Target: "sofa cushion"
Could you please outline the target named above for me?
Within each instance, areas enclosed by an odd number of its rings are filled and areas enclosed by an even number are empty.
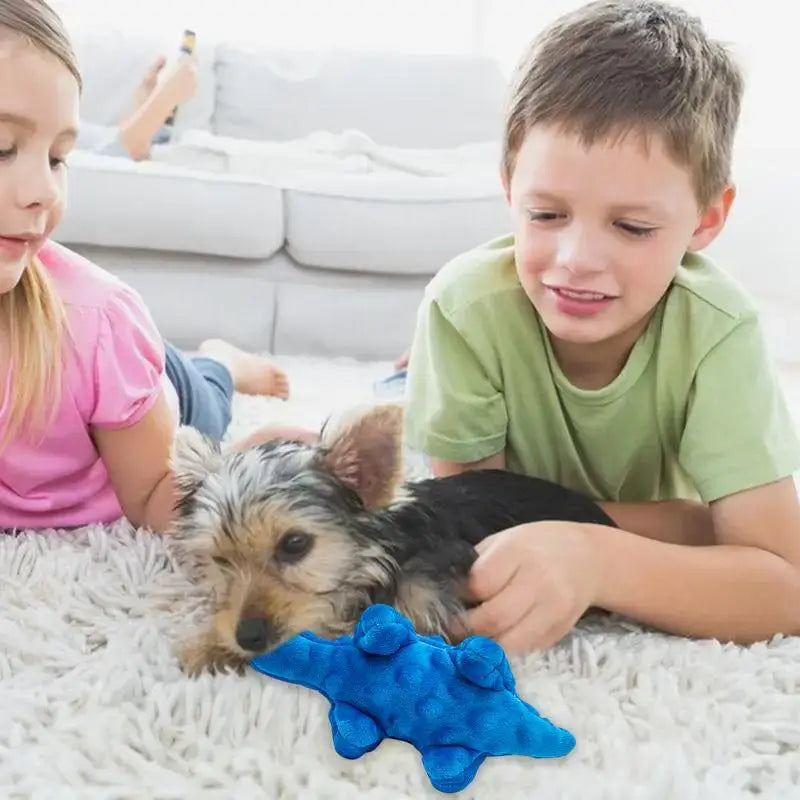
[[[258,181],[240,177],[200,172],[155,162],[140,162],[76,151],[70,158],[70,195],[67,210],[58,232],[63,242],[125,248],[142,248],[247,258],[267,258],[283,246],[284,228],[281,190]]]
[[[315,130],[338,132],[348,128],[358,129],[382,144],[406,147],[445,147],[497,138],[506,84],[498,65],[490,59],[459,55],[428,55],[345,52],[314,53],[269,51],[262,48],[220,43],[217,48],[217,103],[212,124],[213,131],[222,136],[274,140],[298,139]]]
[[[402,174],[383,173],[316,176],[297,181],[285,190],[287,250],[299,264],[333,270],[344,269],[372,273],[418,274],[431,275],[455,255],[508,231],[510,219],[497,172],[490,174],[471,174],[424,178]]]

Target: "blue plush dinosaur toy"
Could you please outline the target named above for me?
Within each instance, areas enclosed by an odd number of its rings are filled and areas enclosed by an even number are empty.
[[[448,645],[441,637],[419,636],[408,619],[389,606],[378,604],[364,610],[353,635],[327,640],[305,631],[269,653],[252,659],[251,665],[263,674],[320,691],[332,703],[329,715],[336,752],[353,760],[376,748],[385,737],[408,741],[421,752],[423,765],[433,786],[441,792],[454,792],[466,788],[487,756],[525,755],[537,758],[565,756],[576,744],[571,733],[552,724],[516,694],[514,679],[502,648],[490,639],[473,635],[457,646]]]

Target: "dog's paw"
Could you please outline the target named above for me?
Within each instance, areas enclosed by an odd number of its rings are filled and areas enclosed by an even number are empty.
[[[242,675],[248,665],[248,659],[237,654],[221,646],[213,632],[205,632],[185,641],[180,648],[178,655],[180,665],[183,672],[190,677],[197,677],[205,672],[212,674],[222,674],[226,672],[234,672]]]

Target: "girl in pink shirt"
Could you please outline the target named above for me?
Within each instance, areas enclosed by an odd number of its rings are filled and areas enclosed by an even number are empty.
[[[214,339],[202,344],[199,357],[187,358],[162,341],[139,295],[110,274],[48,239],[63,214],[66,191],[65,159],[76,139],[81,80],[73,51],[60,19],[43,0],[4,0],[0,6],[0,379],[0,529],[71,527],[127,516],[131,523],[165,531],[173,513],[174,495],[168,460],[177,424],[189,424],[219,439],[229,425],[232,391],[288,396],[286,376],[266,360]]]

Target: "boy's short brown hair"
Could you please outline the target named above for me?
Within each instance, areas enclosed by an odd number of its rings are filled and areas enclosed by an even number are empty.
[[[580,136],[586,145],[630,132],[661,135],[672,158],[689,169],[699,205],[706,206],[729,183],[733,143],[739,116],[744,83],[742,73],[723,44],[709,39],[699,20],[680,8],[650,0],[598,0],[560,18],[535,39],[516,70],[506,114],[503,169],[510,180],[518,152],[527,133],[535,124],[553,124]]]

